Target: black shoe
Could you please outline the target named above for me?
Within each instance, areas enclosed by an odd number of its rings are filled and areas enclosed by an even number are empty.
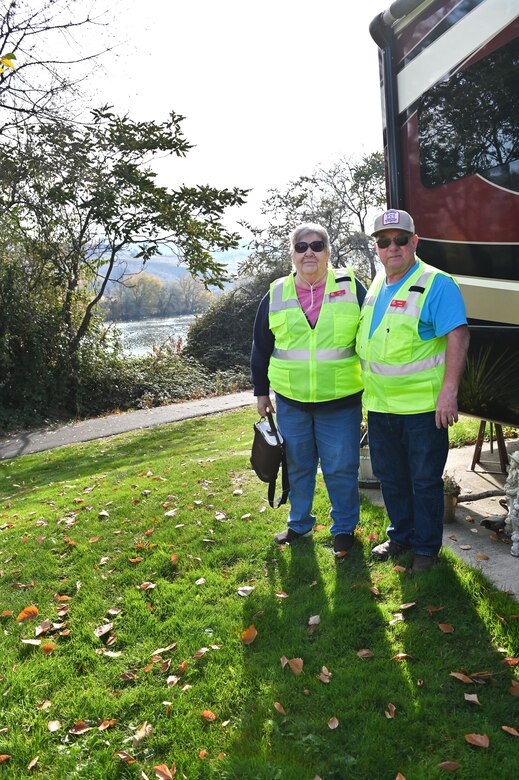
[[[419,573],[428,571],[434,567],[438,562],[437,557],[432,555],[425,555],[415,554],[412,566],[412,573]]]
[[[334,545],[333,543],[334,555],[337,557],[344,557],[346,554],[352,547],[354,543],[354,537],[352,533],[340,533],[334,536]]]
[[[387,559],[396,557],[409,548],[399,544],[394,541],[389,539],[373,548],[371,554],[374,559],[378,561],[386,561]]]
[[[278,545],[289,544],[294,541],[299,539],[303,539],[311,536],[313,528],[307,532],[300,534],[296,532],[290,528],[288,528],[277,534],[274,538],[274,543]]]

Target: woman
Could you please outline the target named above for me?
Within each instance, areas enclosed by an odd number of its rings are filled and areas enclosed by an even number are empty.
[[[290,235],[291,257],[295,270],[291,275],[275,280],[259,306],[255,321],[251,362],[252,380],[260,416],[276,410],[269,394],[271,388],[275,393],[278,427],[285,441],[290,486],[288,527],[275,536],[275,544],[290,543],[311,534],[316,519],[312,512],[317,467],[320,462],[331,505],[333,545],[335,556],[342,557],[353,547],[353,533],[359,519],[358,473],[362,386],[360,364],[354,348],[360,310],[366,291],[350,269],[333,269],[329,266],[330,252],[329,236],[325,228],[317,224],[306,223],[298,226]]]

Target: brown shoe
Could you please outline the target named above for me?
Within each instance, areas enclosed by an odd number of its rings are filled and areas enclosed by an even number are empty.
[[[391,557],[392,558],[396,557],[408,549],[408,548],[395,542],[395,541],[389,539],[373,548],[371,554],[374,559],[378,561],[384,561]]]
[[[423,555],[415,554],[412,566],[412,573],[419,573],[428,571],[434,567],[438,562],[437,556],[429,555]]]

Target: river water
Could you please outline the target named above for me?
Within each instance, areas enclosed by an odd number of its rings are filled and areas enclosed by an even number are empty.
[[[168,318],[152,318],[135,321],[130,321],[115,323],[115,327],[120,331],[122,340],[124,353],[133,356],[143,356],[150,353],[154,346],[158,346],[170,338],[181,338],[185,344],[188,328],[195,318],[195,315],[184,315]]]

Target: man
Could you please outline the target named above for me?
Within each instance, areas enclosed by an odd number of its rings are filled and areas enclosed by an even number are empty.
[[[363,304],[357,340],[357,351],[361,360],[365,388],[364,404],[368,410],[369,443],[373,470],[380,482],[390,524],[387,530],[388,540],[372,549],[373,558],[380,561],[395,557],[409,548],[414,551],[413,572],[428,571],[436,562],[442,541],[443,523],[443,474],[448,452],[448,427],[458,420],[457,395],[460,380],[465,364],[469,340],[464,303],[458,286],[452,277],[422,262],[415,254],[418,241],[412,217],[405,211],[392,209],[376,216],[373,234],[383,271],[374,279]]]

